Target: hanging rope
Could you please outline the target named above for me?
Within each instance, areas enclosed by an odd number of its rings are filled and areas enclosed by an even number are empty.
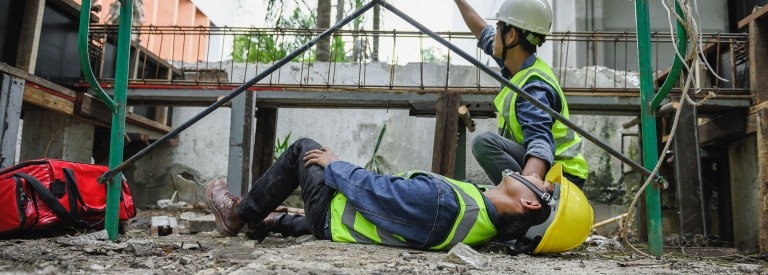
[[[682,59],[688,74],[681,91],[680,106],[675,113],[673,122],[667,142],[666,142],[658,161],[652,171],[652,175],[657,175],[673,140],[677,129],[681,111],[686,103],[698,107],[703,105],[709,100],[716,97],[716,93],[709,91],[707,95],[701,100],[697,102],[690,97],[689,91],[693,83],[699,83],[699,74],[693,73],[702,60],[706,67],[706,71],[723,81],[728,82],[715,72],[707,61],[702,45],[700,28],[693,14],[694,10],[687,0],[662,0],[663,5],[667,11],[670,28],[670,32],[676,53],[677,57]],[[648,257],[652,256],[634,247],[629,241],[628,235],[629,229],[634,221],[635,217],[636,205],[641,195],[647,187],[652,181],[653,177],[648,177],[644,183],[638,190],[633,199],[625,218],[622,222],[622,226],[619,236],[634,252],[642,256]],[[686,31],[687,37],[691,44],[696,46],[684,59],[681,53],[677,49],[677,42],[674,36],[673,28],[674,24],[672,18],[673,14]],[[669,7],[674,5],[675,1],[680,5],[684,18],[681,18],[676,12],[672,12]],[[685,60],[693,60],[695,67],[693,70]],[[701,91],[699,87],[695,93],[697,94]]]

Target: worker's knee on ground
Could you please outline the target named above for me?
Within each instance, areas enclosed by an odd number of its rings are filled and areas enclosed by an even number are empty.
[[[487,153],[488,149],[494,146],[495,133],[489,131],[478,134],[474,137],[471,142],[471,148],[473,155],[477,156]]]

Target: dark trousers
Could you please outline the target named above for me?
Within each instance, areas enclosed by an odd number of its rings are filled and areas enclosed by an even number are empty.
[[[293,143],[259,179],[255,181],[252,188],[238,206],[237,210],[241,220],[248,223],[257,224],[265,218],[283,202],[297,187],[301,186],[306,219],[298,217],[282,218],[280,226],[288,226],[296,230],[309,229],[314,236],[319,239],[325,239],[325,226],[331,199],[336,191],[325,184],[324,169],[316,165],[306,167],[303,158],[307,151],[321,148],[320,144],[310,139],[304,138]],[[288,235],[294,236],[301,232],[292,232]]]

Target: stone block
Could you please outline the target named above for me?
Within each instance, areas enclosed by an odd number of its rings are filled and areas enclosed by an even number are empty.
[[[195,233],[204,232],[215,231],[216,227],[215,218],[213,214],[207,214],[207,215],[194,212],[184,212],[180,215],[180,219],[187,222],[190,233],[195,234]]]
[[[159,236],[163,236],[171,234],[178,234],[178,226],[177,221],[175,217],[163,216],[154,216],[151,220],[150,235],[155,237]]]

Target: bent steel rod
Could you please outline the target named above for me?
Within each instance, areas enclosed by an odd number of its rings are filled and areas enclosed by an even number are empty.
[[[458,54],[487,74],[514,91],[516,93],[567,126],[609,153],[624,163],[630,166],[644,175],[653,178],[657,183],[663,180],[660,176],[655,175],[644,167],[625,156],[605,143],[579,127],[569,120],[548,106],[531,97],[529,94],[513,84],[498,73],[483,64],[479,61],[426,27],[396,8],[389,4],[384,0],[372,0],[379,4],[437,41]]]
[[[376,2],[370,2],[359,9],[309,41],[298,49],[280,60],[231,92],[214,103],[172,131],[162,137],[120,164],[108,171],[99,178],[100,183],[112,178],[118,173],[125,169],[131,164],[145,155],[163,143],[177,135],[237,96],[254,84],[268,76],[275,71],[313,46],[319,41],[329,36],[376,5]]]

